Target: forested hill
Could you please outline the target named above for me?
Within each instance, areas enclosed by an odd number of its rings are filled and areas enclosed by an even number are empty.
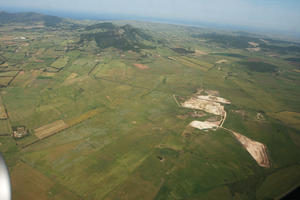
[[[86,27],[86,32],[81,35],[80,39],[80,43],[84,43],[86,41],[90,41],[95,40],[98,46],[99,47],[104,49],[106,48],[113,47],[122,50],[127,51],[125,50],[139,51],[140,49],[153,48],[155,47],[144,44],[144,41],[149,41],[153,42],[154,40],[151,35],[149,35],[139,28],[135,28],[131,25],[117,26],[111,23],[100,23],[92,25]]]
[[[47,15],[44,15],[32,12],[13,13],[3,12],[5,11],[0,11],[0,24],[20,23],[32,24],[40,22],[44,23],[45,26],[56,26],[63,21],[63,19],[59,17]]]

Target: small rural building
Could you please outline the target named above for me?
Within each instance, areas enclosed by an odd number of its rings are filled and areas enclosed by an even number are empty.
[[[13,127],[13,137],[17,139],[21,138],[27,135],[28,133],[28,131],[27,131],[25,126],[20,126],[16,127]]]

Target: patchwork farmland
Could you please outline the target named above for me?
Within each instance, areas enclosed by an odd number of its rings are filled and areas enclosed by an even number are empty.
[[[0,150],[7,162],[13,187],[13,200],[85,199],[213,199],[217,194],[218,199],[277,199],[299,185],[300,176],[299,169],[300,146],[299,125],[300,102],[299,45],[262,36],[236,32],[228,32],[175,25],[129,21],[102,22],[98,21],[80,21],[62,19],[56,25],[49,27],[42,22],[29,24],[17,23],[0,26]]]
[[[45,125],[34,130],[35,135],[40,139],[43,139],[59,132],[69,127],[63,120],[59,120],[49,124]]]

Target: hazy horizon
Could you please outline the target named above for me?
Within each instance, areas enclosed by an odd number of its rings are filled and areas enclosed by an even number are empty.
[[[6,1],[0,0],[0,8],[10,8],[19,11],[43,11],[61,13],[73,13],[73,15],[85,15],[89,18],[95,17],[101,15],[135,16],[136,18],[169,20],[185,22],[202,23],[209,23],[223,25],[249,27],[264,30],[275,30],[288,33],[300,34],[300,5],[300,1],[292,0],[281,1],[279,0],[229,0],[225,1],[220,0],[171,0],[154,0],[150,1],[146,0],[113,0],[109,1],[97,0],[76,0],[72,1],[68,0],[62,0],[42,1],[38,2],[34,0],[14,0]]]

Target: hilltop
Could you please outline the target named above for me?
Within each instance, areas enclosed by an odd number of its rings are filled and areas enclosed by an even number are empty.
[[[153,41],[153,38],[140,29],[134,27],[128,24],[123,26],[117,26],[108,22],[104,23],[100,23],[88,26],[85,29],[87,32],[80,35],[80,43],[87,41],[96,41],[98,47],[103,49],[111,47],[126,51],[127,50],[139,51],[140,49],[147,48],[154,48],[144,44],[143,41]]]
[[[0,14],[0,24],[22,23],[31,24],[38,23],[42,23],[46,26],[56,26],[62,22],[63,22],[63,19],[59,17],[54,16],[46,15],[41,14],[32,12],[12,13],[1,11]]]

